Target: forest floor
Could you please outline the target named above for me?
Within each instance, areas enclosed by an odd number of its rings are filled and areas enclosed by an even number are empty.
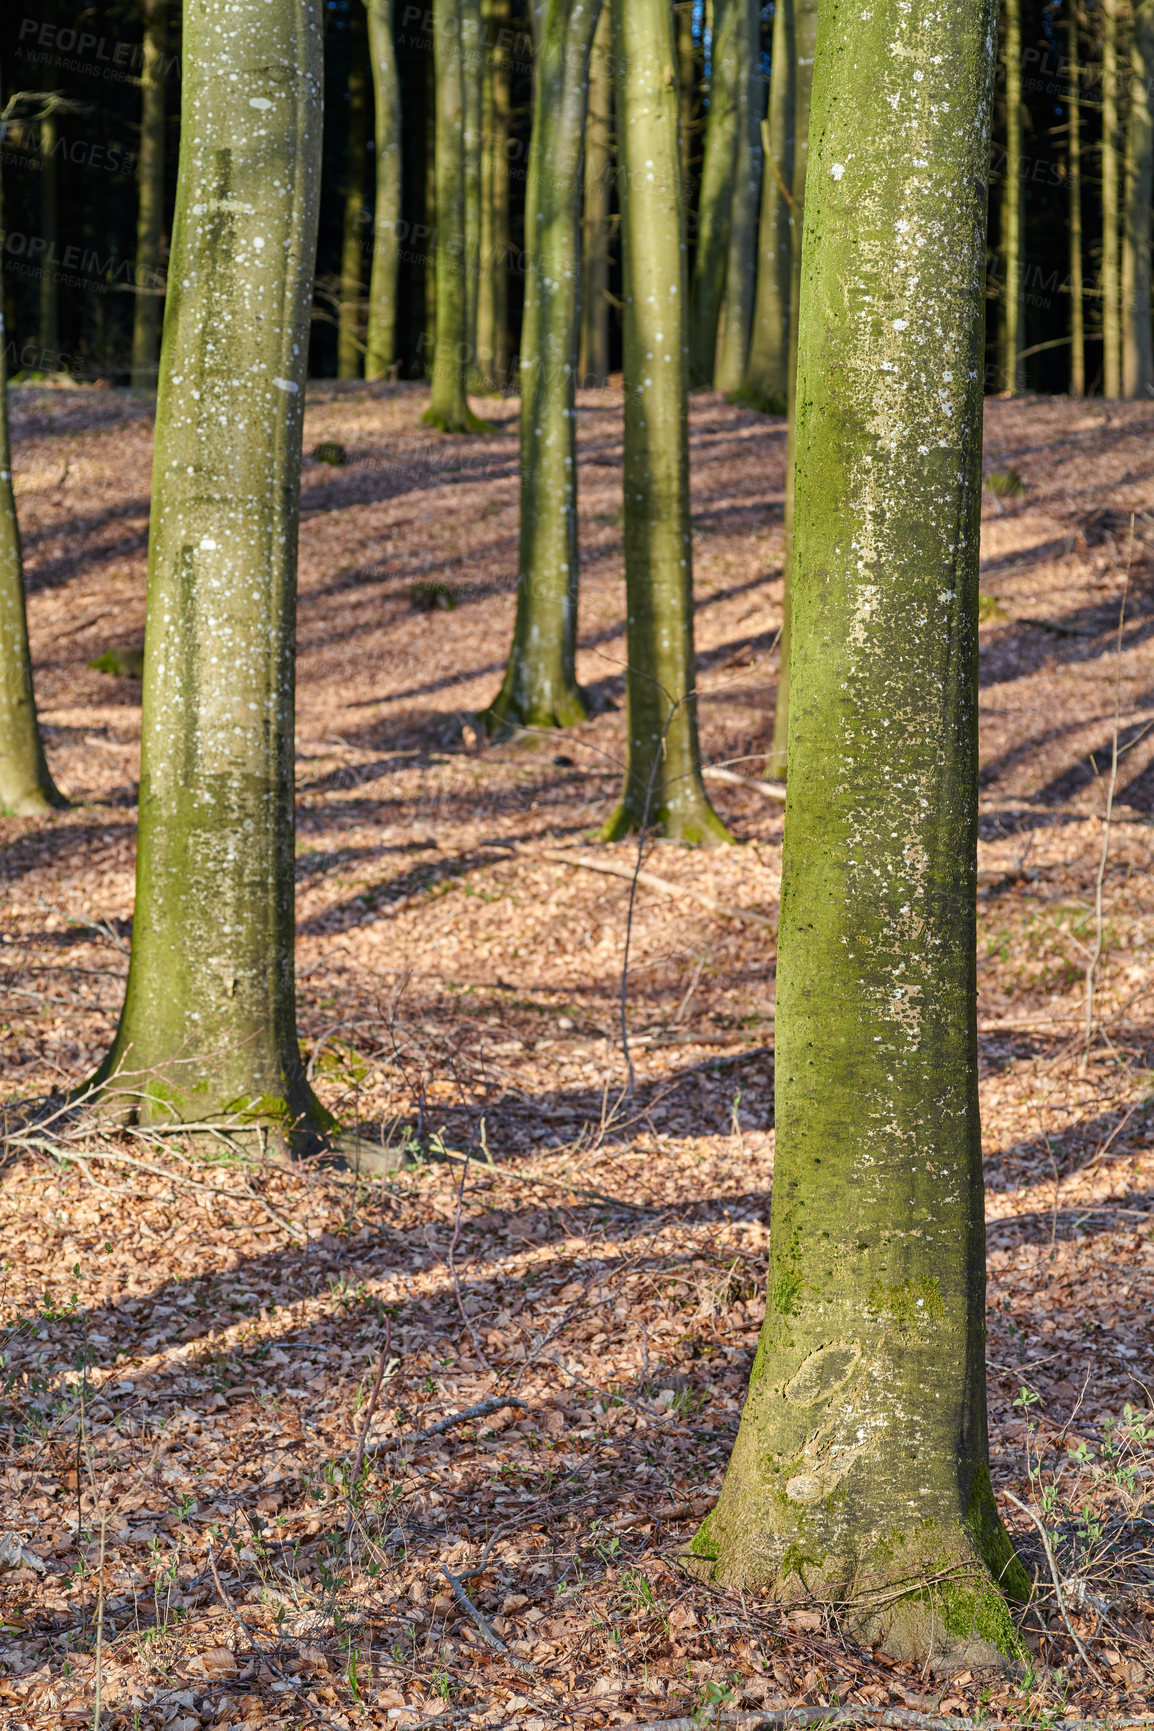
[[[132,919],[140,682],[89,665],[142,639],[152,427],[148,408],[115,391],[21,388],[12,392],[33,649],[49,758],[72,807],[47,822],[0,819],[0,1054],[8,1132],[0,1189],[6,1389],[0,1523],[28,1552],[0,1574],[0,1721],[15,1727],[91,1722],[98,1674],[106,1725],[598,1725],[736,1709],[849,1708],[847,1723],[913,1722],[914,1713],[1040,1726],[1065,1713],[1121,1724],[1154,1711],[1151,1338],[1154,1303],[1154,661],[1154,407],[1035,399],[988,404],[986,472],[1019,473],[1025,491],[984,492],[979,1005],[989,1247],[991,1465],[1003,1515],[1039,1585],[1022,1676],[942,1675],[861,1651],[819,1606],[782,1613],[691,1582],[677,1556],[719,1489],[763,1313],[773,1146],[771,1085],[781,808],[750,786],[708,783],[738,845],[704,852],[651,847],[634,915],[626,1007],[636,1088],[626,1100],[619,1006],[629,882],[577,862],[635,863],[636,848],[593,844],[620,785],[623,711],[609,707],[570,733],[487,745],[475,717],[497,691],[512,619],[517,536],[516,404],[490,403],[491,437],[448,439],[421,427],[419,387],[320,386],[310,392],[305,448],[340,440],[344,466],[306,459],[303,483],[298,734],[298,963],[301,1037],[320,1094],[347,1126],[414,1158],[384,1181],[313,1165],[294,1171],[111,1134],[65,1116],[30,1131],[26,1104],[82,1081],[112,1041]],[[706,760],[757,777],[768,741],[781,595],[784,426],[703,395],[692,399],[691,444],[702,741]],[[621,397],[613,388],[580,397],[581,679],[601,700],[622,703]],[[1094,1034],[1086,1050],[1082,1017],[1105,847]],[[1103,819],[1115,736],[1121,749],[1110,828]],[[1036,1528],[1012,1497],[1038,1511],[1064,1597]],[[367,1415],[367,1479],[351,1482]],[[451,1591],[450,1574],[488,1626],[488,1637]]]

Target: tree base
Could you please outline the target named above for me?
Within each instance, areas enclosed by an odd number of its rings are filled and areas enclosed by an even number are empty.
[[[324,1107],[307,1083],[295,1090],[294,1102],[272,1095],[234,1099],[214,1107],[181,1091],[164,1079],[162,1065],[149,1070],[128,1070],[116,1045],[92,1077],[67,1095],[72,1104],[89,1104],[99,1119],[111,1128],[156,1124],[173,1128],[187,1122],[191,1139],[204,1141],[206,1148],[219,1150],[221,1138],[258,1142],[263,1154],[275,1163],[287,1164],[331,1146],[340,1131],[339,1121]]]
[[[70,803],[58,790],[50,776],[46,775],[36,783],[20,787],[19,781],[14,776],[10,781],[0,775],[0,814],[17,817],[42,817],[68,808]]]
[[[732,405],[775,417],[784,417],[788,411],[785,393],[773,391],[763,392],[747,381],[727,396],[727,401]]]
[[[421,416],[421,423],[435,428],[443,433],[486,436],[495,430],[491,423],[482,419],[466,408],[462,416],[460,412],[431,407]]]
[[[731,845],[735,839],[704,797],[687,810],[663,806],[652,809],[644,829],[647,834],[686,846]],[[597,834],[600,841],[610,843],[641,832],[642,818],[629,802],[623,800]]]
[[[538,707],[519,704],[503,690],[480,718],[489,738],[494,741],[507,740],[527,729],[561,729],[577,725],[587,719],[589,713],[582,692],[575,684],[552,704]]]

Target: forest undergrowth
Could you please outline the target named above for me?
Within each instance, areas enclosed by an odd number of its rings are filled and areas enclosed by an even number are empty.
[[[771,1181],[774,968],[782,809],[757,786],[770,732],[780,600],[784,424],[696,395],[690,412],[702,744],[713,798],[739,845],[702,852],[650,846],[636,893],[625,1004],[633,1091],[621,1041],[623,940],[636,845],[595,843],[621,779],[623,670],[619,391],[579,396],[583,547],[580,673],[592,714],[579,728],[489,745],[477,716],[497,692],[513,609],[517,498],[516,405],[487,404],[490,438],[449,439],[421,427],[417,386],[318,386],[309,404],[303,501],[298,728],[298,965],[302,1045],[317,1092],[346,1127],[345,1170],[317,1158],[288,1171],[250,1144],[111,1130],[59,1097],[83,1082],[113,1038],[130,933],[151,424],[145,407],[117,391],[15,389],[13,403],[38,693],[53,770],[73,805],[50,822],[1,819],[4,1130],[0,1720],[14,1726],[381,1725],[584,1725],[798,1711],[795,1723],[1145,1723],[1154,1715],[1151,1316],[1154,1309],[1152,1027],[1154,408],[1034,399],[988,404],[982,619],[979,1013],[988,1216],[991,1461],[1001,1511],[1037,1584],[1017,1676],[918,1671],[856,1647],[820,1603],[782,1613],[695,1583],[678,1554],[719,1489],[763,1315]]]

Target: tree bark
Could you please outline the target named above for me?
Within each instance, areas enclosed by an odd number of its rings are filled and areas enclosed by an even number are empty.
[[[368,91],[365,13],[356,3],[350,9],[348,25],[349,45],[347,137],[338,328],[338,379],[347,380],[358,378],[362,371],[361,325],[362,305],[362,261],[365,197],[366,128]]]
[[[602,0],[549,0],[538,22],[533,119],[525,216],[527,265],[521,340],[521,519],[517,609],[512,646],[502,688],[489,713],[489,726],[566,726],[583,719],[586,711],[575,677],[578,566],[575,389],[580,327],[581,225],[584,147],[591,47]]]
[[[58,137],[56,109],[48,103],[40,123],[41,184],[40,213],[41,237],[45,245],[44,261],[55,259],[57,252],[58,228],[58,158],[56,152]],[[43,262],[40,267],[39,290],[39,336],[40,358],[38,371],[51,374],[60,370],[59,295],[57,268],[54,263]]]
[[[1122,260],[1122,330],[1123,394],[1130,398],[1147,398],[1154,392],[1154,359],[1151,336],[1151,201],[1154,190],[1154,123],[1151,110],[1154,97],[1154,0],[1139,0],[1133,9],[1130,96],[1125,153],[1125,203]]]
[[[687,269],[679,151],[679,104],[672,12],[665,0],[612,0],[613,42],[624,292],[624,534],[627,619],[627,704],[628,758],[622,802],[601,833],[610,841],[641,827],[687,843],[728,840],[728,834],[709,804],[701,776],[697,726],[688,473],[688,391],[685,316]]]
[[[789,317],[791,286],[790,217],[794,163],[794,89],[793,0],[776,0],[773,22],[768,120],[765,137],[756,291],[749,355],[742,397],[749,406],[779,415],[787,412],[789,354]]]
[[[468,433],[483,430],[483,424],[470,411],[465,390],[471,354],[466,276],[466,203],[464,139],[465,99],[462,36],[462,0],[434,0],[434,49],[436,96],[435,191],[436,215],[435,277],[436,319],[430,407],[422,419],[445,432]]]
[[[152,392],[156,385],[162,303],[159,269],[163,224],[166,114],[164,76],[166,41],[166,0],[143,0],[143,44],[141,140],[138,176],[139,195],[135,273],[136,295],[134,313],[131,383],[134,392]]]
[[[510,241],[510,207],[507,147],[511,132],[511,79],[507,38],[511,14],[510,0],[483,0],[483,32],[489,70],[482,87],[481,223],[477,315],[477,374],[483,389],[503,391],[509,383],[510,363],[508,324],[508,257]]]
[[[287,1145],[324,1119],[306,1081],[296,1036],[294,970],[294,636],[301,439],[321,168],[322,18],[321,0],[188,0],[184,23],[183,127],[158,396],[150,534],[135,919],[127,990],[115,1044],[95,1078],[116,1111],[133,1120],[222,1120],[263,1126]]]
[[[56,788],[47,765],[36,712],[28,634],[20,536],[13,489],[7,389],[7,336],[0,294],[0,811],[15,816],[39,816],[68,803]]]
[[[483,67],[481,0],[461,0],[461,26],[463,89],[463,127],[462,140],[465,188],[465,246],[466,338],[470,351],[469,371],[472,376],[477,376],[477,324],[481,228]]]
[[[779,648],[780,669],[775,702],[773,733],[766,768],[767,777],[784,779],[787,767],[792,637],[792,576],[795,510],[794,506],[797,349],[801,286],[802,239],[805,207],[811,96],[818,21],[817,0],[794,0],[794,170],[790,210],[790,336],[787,366],[787,417],[783,551],[783,609]]]
[[[1103,387],[1106,398],[1117,398],[1121,393],[1121,363],[1119,239],[1118,106],[1117,46],[1118,26],[1118,0],[1102,0],[1103,26],[1102,163],[1102,306],[1104,354],[1103,365]]]
[[[952,0],[912,15],[902,0],[880,0],[866,13],[848,0],[821,0],[798,362],[796,636],[777,1009],[776,1144],[767,1313],[736,1444],[719,1501],[692,1543],[700,1568],[727,1585],[794,1601],[808,1594],[843,1607],[843,1625],[905,1659],[991,1663],[1021,1651],[1003,1594],[1030,1591],[996,1512],[986,1456],[984,1227],[976,1040],[977,609],[989,119],[997,23],[992,0]]]
[[[687,209],[691,192],[691,165],[694,140],[697,132],[699,116],[699,54],[694,32],[694,0],[675,0],[676,33],[680,103],[680,144],[683,196]]]
[[[610,178],[612,173],[612,126],[611,17],[607,3],[601,9],[591,53],[585,147],[583,243],[583,282],[581,300],[581,341],[578,374],[582,386],[604,386],[609,380],[609,353]]]
[[[401,215],[402,172],[401,151],[401,99],[393,29],[393,0],[365,0],[374,100],[375,180],[374,240],[370,278],[365,374],[368,381],[389,376],[396,366],[398,265],[399,261],[398,226]]]
[[[737,0],[738,85],[735,169],[726,271],[725,303],[715,382],[719,390],[732,394],[740,390],[746,373],[756,282],[758,204],[762,173],[761,125],[765,104],[760,62],[760,0]]]
[[[1068,171],[1069,223],[1068,232],[1071,299],[1071,348],[1070,395],[1078,399],[1085,395],[1085,359],[1081,146],[1081,78],[1078,11],[1074,2],[1068,23],[1069,73],[1068,118]]]
[[[707,121],[692,282],[689,348],[690,386],[711,388],[715,377],[719,327],[725,284],[736,165],[737,134],[739,119],[738,89],[742,0],[714,0]]]
[[[1021,352],[1024,345],[1024,295],[1022,241],[1023,217],[1022,142],[1022,63],[1021,0],[1005,0],[1005,24],[1006,151],[1001,204],[1001,242],[1004,264],[1001,339],[1001,389],[1009,395],[1020,393],[1024,384]]]

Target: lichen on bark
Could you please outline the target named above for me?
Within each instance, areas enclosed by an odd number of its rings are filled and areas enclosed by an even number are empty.
[[[985,194],[996,21],[992,1],[944,0],[932,10],[881,0],[865,11],[845,0],[822,0],[813,96],[798,358],[793,687],[779,954],[775,1099],[776,1143],[767,1313],[737,1440],[719,1501],[692,1544],[697,1566],[722,1582],[789,1600],[810,1594],[843,1607],[843,1624],[901,1656],[934,1663],[1012,1661],[1020,1650],[1008,1601],[1030,1589],[997,1514],[987,1466],[984,1226],[976,1045],[977,598],[985,288]]]
[[[294,1022],[294,638],[301,435],[321,164],[322,10],[317,0],[191,0],[185,11],[183,115],[173,246],[159,384],[150,530],[135,918],[128,984],[116,1041],[94,1080],[112,1111],[131,1119],[221,1119],[263,1127],[285,1142],[325,1121],[306,1083]]]

